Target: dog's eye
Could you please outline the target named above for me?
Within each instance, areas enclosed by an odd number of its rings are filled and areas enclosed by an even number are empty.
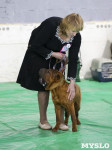
[[[58,75],[56,76],[58,80],[60,79],[60,75]]]
[[[54,74],[54,78],[57,80],[60,80],[60,75],[58,74]]]
[[[50,70],[48,70],[47,73],[50,73]]]

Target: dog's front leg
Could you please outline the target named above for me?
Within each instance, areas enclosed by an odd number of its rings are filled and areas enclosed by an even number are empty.
[[[56,118],[56,126],[51,130],[55,132],[59,129],[59,127],[61,120],[61,106],[57,104],[55,104],[55,108]]]
[[[77,123],[76,118],[74,105],[72,105],[70,110],[72,122],[72,131],[75,132],[77,131],[77,126],[76,125]]]

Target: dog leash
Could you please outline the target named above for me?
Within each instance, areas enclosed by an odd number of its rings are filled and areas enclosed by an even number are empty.
[[[68,63],[68,57],[65,55],[64,55],[61,62],[61,66],[59,70],[59,71],[63,73],[66,68],[66,64]]]
[[[56,58],[56,63],[54,64],[53,69],[56,69],[57,64],[61,63],[61,67],[60,67],[59,71],[63,73],[64,69],[65,71],[66,65],[68,62],[68,57],[65,55],[63,55],[63,58],[61,60],[57,59]],[[50,58],[49,67],[50,68],[51,59]]]

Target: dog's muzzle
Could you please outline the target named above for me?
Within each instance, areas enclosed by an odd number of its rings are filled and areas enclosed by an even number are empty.
[[[42,86],[44,87],[48,84],[45,82],[46,81],[41,78],[39,78],[39,81]]]

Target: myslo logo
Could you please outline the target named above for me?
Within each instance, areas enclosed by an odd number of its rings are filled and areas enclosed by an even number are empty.
[[[91,148],[91,149],[94,148],[107,149],[110,147],[109,144],[110,143],[101,144],[103,143],[81,143],[81,148],[88,148],[86,149]]]

